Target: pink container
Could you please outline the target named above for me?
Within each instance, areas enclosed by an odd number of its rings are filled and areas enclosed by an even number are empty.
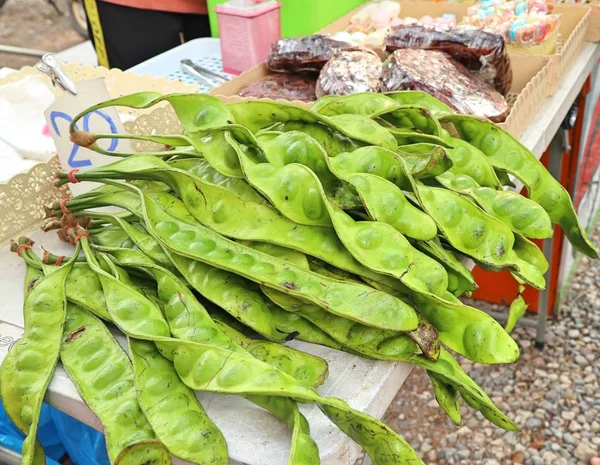
[[[281,3],[272,1],[250,7],[241,7],[232,5],[235,1],[216,6],[213,11],[217,12],[220,35],[220,42],[223,66],[224,71],[231,74],[238,74],[266,60],[271,44],[281,38],[280,15]]]

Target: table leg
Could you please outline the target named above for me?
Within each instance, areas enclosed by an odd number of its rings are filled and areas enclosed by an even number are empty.
[[[543,252],[549,264],[549,269],[545,276],[547,283],[547,287],[539,295],[538,314],[537,321],[535,346],[539,349],[543,349],[545,342],[546,326],[549,309],[549,293],[550,285],[549,281],[553,263],[553,244],[554,238],[543,240]],[[563,148],[568,141],[563,140],[568,136],[566,131],[559,130],[551,142],[548,166],[548,170],[552,176],[559,180],[561,179],[561,172]]]

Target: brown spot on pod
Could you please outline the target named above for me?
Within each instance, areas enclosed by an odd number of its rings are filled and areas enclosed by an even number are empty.
[[[71,342],[75,340],[81,336],[85,331],[87,326],[83,326],[73,331],[66,337],[66,342]]]

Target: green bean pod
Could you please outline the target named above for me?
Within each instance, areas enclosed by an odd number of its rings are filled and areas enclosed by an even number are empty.
[[[336,344],[333,340],[306,321],[270,305],[270,301],[265,301],[260,294],[254,290],[240,277],[231,273],[205,266],[200,263],[178,255],[165,253],[161,246],[149,235],[136,229],[124,222],[118,220],[118,224],[134,238],[135,244],[146,254],[161,265],[167,267],[172,263],[185,276],[188,283],[203,296],[226,310],[238,320],[264,336],[280,340],[292,333],[300,333],[298,337],[303,340],[336,348]],[[264,251],[265,247],[270,247],[270,253],[274,252],[274,246],[270,244],[263,244],[253,243],[251,247]],[[112,247],[118,245],[105,240],[104,245]],[[274,323],[274,328],[270,325],[271,318]]]
[[[278,329],[289,334],[296,332],[298,334],[296,338],[303,341],[328,347],[339,350],[341,350],[341,345],[334,339],[325,332],[304,318],[297,314],[286,312],[273,303],[270,308]]]
[[[410,293],[409,297],[414,303],[419,313],[436,328],[441,342],[458,353],[475,362],[489,364],[512,363],[519,358],[519,350],[517,345],[497,321],[484,312],[466,305],[451,294],[444,299],[435,296]],[[376,288],[393,295],[398,295],[397,291],[379,283],[368,282]]]
[[[363,173],[358,173],[341,177],[356,190],[370,218],[374,220],[388,224],[406,236],[419,240],[426,240],[433,239],[437,233],[437,227],[431,218],[409,202],[398,187],[385,179],[375,175]]]
[[[327,96],[327,98],[321,98],[311,105],[312,110],[324,116],[332,116],[342,114],[357,114],[374,118],[381,115],[399,108],[402,105],[386,96],[378,93],[365,92],[341,96]]]
[[[436,260],[444,266],[448,274],[448,290],[458,297],[466,292],[471,292],[477,289],[478,287],[471,273],[460,260],[457,259],[454,254],[443,247],[439,238],[428,241],[417,241],[414,246],[427,255]]]
[[[446,148],[451,146],[439,136],[435,135],[420,133],[410,129],[404,128],[388,127],[387,130],[395,139],[399,148],[406,145],[419,144],[423,143],[426,144],[430,144]]]
[[[503,222],[489,215],[464,197],[456,193],[445,189],[423,186],[419,186],[420,198],[425,209],[437,223],[439,229],[454,248],[463,253],[488,266],[496,268],[508,268],[534,286],[540,289],[545,287],[544,277],[521,260],[513,250],[514,240],[514,234]]]
[[[453,114],[452,109],[426,92],[420,91],[397,91],[387,92],[382,94],[401,105],[410,105],[423,107],[430,111],[435,118],[439,118],[443,116]]]
[[[87,238],[83,237],[81,243],[90,265],[100,276],[106,296],[107,306],[116,325],[129,336],[138,339],[155,341],[162,355],[173,362],[178,375],[188,387],[197,390],[246,395],[293,397],[298,400],[317,403],[341,429],[363,447],[376,465],[399,464],[422,464],[419,458],[404,440],[383,423],[353,409],[339,399],[321,397],[310,388],[304,386],[292,377],[256,359],[242,351],[232,351],[221,347],[169,338],[168,325],[162,318],[159,309],[141,294],[102,271],[93,261]],[[394,451],[390,454],[381,454],[381,450]],[[79,233],[72,230],[71,236]],[[374,429],[378,433],[373,436]]]
[[[227,445],[221,432],[210,419],[196,398],[193,391],[180,380],[171,362],[162,357],[152,342],[133,339],[129,338],[129,346],[135,377],[135,384],[140,405],[158,437],[173,455],[197,464],[228,464]]]
[[[434,373],[437,378],[452,386],[457,390],[468,405],[482,413],[483,416],[495,425],[508,431],[519,431],[517,425],[500,410],[496,407],[492,401],[478,385],[464,371],[460,365],[452,356],[449,352],[442,348],[438,360],[434,361],[429,360],[421,356],[416,357],[410,362],[418,366],[425,369],[429,372]]]
[[[386,274],[402,280],[404,284],[415,290],[439,295],[447,290],[447,276],[444,269],[432,260],[412,248],[403,236],[398,234],[385,223],[375,222],[357,222],[330,202],[327,194],[315,174],[303,165],[293,163],[284,167],[298,172],[303,171],[306,181],[312,178],[314,188],[319,192],[335,229],[342,242],[354,257],[366,267],[380,274]],[[334,174],[338,175],[335,162],[326,155],[314,140],[304,134],[296,133],[296,139],[303,144],[306,152],[313,153],[311,165],[317,165],[321,162],[321,171],[325,170],[323,160]],[[362,198],[375,204],[385,192],[366,192],[368,187],[364,186]],[[405,275],[403,271],[406,260],[402,261],[400,251],[405,251],[406,257],[413,256],[413,266]],[[266,148],[265,154],[269,160],[276,160],[280,163],[285,161],[285,157],[278,156]],[[391,255],[388,250],[393,243],[395,250]],[[295,160],[302,161],[297,157],[291,157],[288,161]],[[360,186],[354,182],[355,189],[359,190]],[[394,188],[385,184],[383,188]],[[344,180],[350,179],[344,176]]]
[[[460,137],[476,147],[488,156],[492,164],[497,168],[505,170],[520,179],[528,189],[530,198],[544,208],[554,223],[560,225],[569,240],[577,250],[593,258],[598,258],[598,252],[579,223],[571,198],[565,189],[524,146],[506,132],[487,121],[481,121],[472,117],[454,115],[444,118],[445,122],[452,123],[459,132]]]
[[[465,305],[458,301],[452,303],[438,299],[414,296],[418,310],[438,331],[440,340],[451,349],[473,361],[486,364],[511,363],[517,360],[519,356],[519,349],[515,342],[496,321],[484,312]]]
[[[396,285],[394,278],[378,274],[361,265],[346,249],[333,230],[299,225],[286,219],[273,209],[259,205],[241,201],[238,197],[220,187],[202,182],[188,173],[172,170],[168,172],[177,179],[182,188],[181,194],[189,209],[195,213],[194,218],[180,201],[164,193],[152,192],[147,194],[162,204],[181,219],[193,223],[198,219],[207,226],[219,233],[229,237],[272,242],[310,254],[328,262],[335,266],[353,273],[367,276],[376,281],[383,282],[392,287]],[[70,210],[111,205],[117,205],[141,216],[140,200],[137,195],[122,190],[106,196],[98,196],[81,202],[77,197],[65,203]],[[145,158],[138,158],[133,157],[111,165],[115,171],[111,171],[106,175],[115,177],[136,175],[136,166],[141,171],[151,173],[159,168],[155,158],[145,169]],[[105,173],[94,175],[88,171],[80,173],[82,178],[96,179]],[[225,204],[230,214],[225,215],[219,214]],[[56,207],[55,214],[61,215],[60,207]],[[273,236],[272,229],[278,230],[279,234]],[[215,214],[219,221],[215,221]]]
[[[278,123],[286,123],[292,121],[297,121],[311,124],[320,123],[354,140],[373,145],[381,146],[392,149],[397,147],[395,139],[383,128],[369,118],[361,115],[344,114],[326,117],[307,109],[288,103],[258,100],[229,104],[228,108],[232,113],[236,123],[242,125],[255,132]]]
[[[462,423],[462,418],[460,410],[460,398],[458,390],[450,384],[445,382],[443,378],[432,372],[428,371],[427,372],[433,387],[436,400],[440,406],[454,424],[459,425]]]
[[[0,368],[0,392],[7,415],[26,436],[23,445],[23,464],[28,465],[46,463],[43,451],[36,441],[36,435],[43,399],[59,358],[63,326],[66,318],[66,294],[65,285],[67,276],[74,263],[73,259],[64,266],[56,269],[46,276],[39,278],[26,297],[23,310],[24,318],[24,334],[7,354]]]
[[[507,321],[505,325],[505,329],[509,334],[512,332],[520,318],[524,315],[526,311],[528,306],[520,294],[511,304],[508,312]]]
[[[497,190],[487,187],[481,187],[468,175],[456,175],[447,172],[436,177],[437,181],[448,189],[453,190],[469,197],[490,215],[497,218],[510,227],[512,231],[523,236],[538,239],[548,238],[552,236],[553,230],[550,217],[539,204],[515,192],[502,190]]]
[[[383,423],[367,415],[350,408],[346,403],[338,399],[321,397],[311,389],[301,385],[293,378],[251,357],[215,347],[169,340],[159,342],[164,349],[173,351],[174,363],[179,375],[186,384],[194,389],[233,394],[271,395],[292,397],[300,401],[315,402],[338,427],[363,447],[375,464],[380,465],[394,464],[405,465],[422,464],[422,462],[406,442]]]
[[[417,326],[416,315],[411,308],[399,300],[378,292],[365,294],[362,286],[353,284],[337,282],[292,266],[287,263],[232,242],[199,225],[192,225],[181,221],[169,214],[167,210],[133,186],[122,185],[137,193],[142,201],[146,228],[158,241],[178,255],[183,255],[241,275],[251,280],[268,285],[313,302],[326,308],[330,311],[371,325],[400,330],[412,330]]]
[[[409,168],[411,175],[415,178],[424,179],[433,177],[445,172],[452,167],[453,163],[445,148],[429,143],[411,143],[413,144],[403,145],[396,151],[406,162]]]
[[[182,339],[199,342],[205,342],[236,351],[244,351],[233,340],[216,326],[203,307],[185,287],[168,271],[154,264],[140,252],[114,249],[111,254],[120,262],[143,269],[157,280],[159,302],[163,310],[171,332]],[[289,424],[293,432],[293,442],[288,465],[310,464],[317,465],[319,461],[316,445],[308,435],[308,428],[304,419],[299,413],[296,405],[290,400],[273,401],[253,395],[250,400],[270,411],[278,417],[291,418],[294,422]],[[202,419],[203,411],[195,408],[196,415],[188,415],[203,425],[203,431],[213,435],[221,435],[208,418]],[[298,371],[299,367],[292,363],[283,364],[271,353],[270,361],[286,367],[293,371],[308,375],[308,369]],[[217,440],[216,450],[204,448],[204,453],[217,459],[226,452]],[[163,370],[172,371],[172,366],[157,353],[153,353],[154,364],[160,364]],[[156,403],[151,400],[151,392],[146,395],[143,405],[149,409]],[[160,383],[169,383],[169,376],[159,376]],[[129,292],[127,288],[112,282],[113,287]],[[154,412],[154,420],[159,421],[160,412]],[[192,446],[190,453],[196,453],[197,447]],[[153,383],[151,378],[145,385],[151,387]],[[136,365],[141,369],[144,365]],[[165,426],[159,426],[164,430]],[[159,390],[161,396],[163,391]]]
[[[255,340],[248,338],[233,328],[220,321],[216,321],[216,326],[240,346],[255,358],[264,362],[284,372],[289,374],[304,384],[315,388],[322,384],[327,378],[328,374],[328,366],[326,361],[319,357],[304,352],[298,351],[287,346],[267,341]]]
[[[134,374],[128,358],[110,332],[102,322],[91,314],[75,305],[69,304],[60,355],[63,365],[83,399],[93,412],[98,416],[104,427],[108,455],[112,463],[119,463],[123,465],[148,463],[159,464],[170,464],[171,460],[163,445],[155,439],[154,431],[139,406],[134,385]],[[148,446],[146,451],[140,444]]]
[[[307,123],[295,121],[284,123],[279,123],[257,133],[257,137],[260,137],[261,133],[266,132],[278,132],[282,133],[291,132],[301,132],[315,139],[323,149],[329,156],[335,156],[340,153],[352,151],[358,148],[366,145],[335,132],[329,128],[321,124],[315,123]]]
[[[234,193],[244,200],[263,205],[268,205],[268,201],[254,190],[246,181],[238,178],[228,177],[223,175],[212,167],[205,159],[199,158],[190,158],[186,159],[180,159],[169,161],[168,164],[173,167],[190,173],[209,183],[224,187],[229,191]],[[237,153],[232,154],[237,158]]]
[[[477,184],[483,187],[488,187],[496,189],[501,189],[502,185],[492,165],[486,155],[470,144],[460,139],[451,137],[450,135],[445,133],[444,139],[454,148],[446,148],[448,156],[452,162],[452,166],[448,170],[448,172],[456,175],[465,175],[469,176],[477,182]]]
[[[415,351],[414,343],[404,335],[390,338],[381,342],[382,332],[372,329],[350,324],[346,320],[330,315],[315,307],[271,289],[263,288],[264,292],[280,306],[290,312],[298,312],[342,344],[343,349],[373,358],[394,361],[407,361],[423,368],[436,375],[438,379],[455,388],[472,407],[482,412],[486,418],[504,429],[517,430],[516,425],[501,412],[481,389],[463,370],[447,351],[441,347],[438,360],[433,361]],[[503,337],[497,337],[500,350],[506,343],[513,353],[511,361],[516,360],[514,350],[518,357],[518,348],[509,336]],[[457,417],[456,407],[451,405],[445,399],[441,399],[445,410],[454,421]],[[489,319],[487,324],[493,323],[503,331],[499,324],[482,312],[477,311]],[[497,361],[507,353],[500,355],[493,351],[489,354]],[[447,395],[441,391],[444,387],[436,387],[436,396]],[[469,318],[468,313],[462,312],[457,315],[459,321],[465,316]],[[480,319],[479,330],[483,327],[485,319]],[[487,337],[470,333],[477,338],[484,339]],[[493,339],[499,330],[488,335]],[[460,306],[455,307],[460,313]]]

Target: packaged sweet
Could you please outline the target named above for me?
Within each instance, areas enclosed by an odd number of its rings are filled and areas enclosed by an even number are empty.
[[[326,95],[346,95],[361,92],[378,92],[380,89],[380,77],[382,69],[382,63],[380,58],[373,51],[366,50],[337,52],[326,64],[321,71],[316,86],[316,92],[317,98]]]
[[[362,8],[355,14],[351,17],[348,32],[363,31],[361,32],[370,33],[376,30],[382,29],[386,29],[399,17],[401,9],[400,3],[394,1],[387,0],[376,3],[370,3]]]
[[[457,25],[457,20],[456,15],[450,13],[446,13],[441,16],[437,17],[433,17],[428,15],[423,16],[419,19],[411,17],[400,18],[400,21],[398,25],[439,25],[453,27]]]
[[[349,33],[348,40],[355,44],[363,46],[365,45],[380,46],[389,27],[401,23],[399,16],[401,9],[400,3],[389,0],[383,0],[385,1],[369,3],[358,11],[351,17],[350,24],[344,32]]]
[[[346,50],[356,50],[358,47],[350,42],[337,40],[328,35],[318,34],[306,37],[282,39],[272,44],[270,50],[267,61],[267,65],[271,70],[279,72],[294,72],[311,71],[318,72],[335,53]]]
[[[384,42],[385,49],[389,52],[400,49],[414,49],[435,50],[447,53],[471,71],[496,88],[501,94],[506,95],[510,89],[512,82],[512,70],[504,39],[498,32],[467,25],[453,27],[439,24],[432,25],[404,24],[390,28]]]
[[[266,98],[273,99],[296,100],[306,102],[311,102],[316,100],[315,91],[316,79],[313,75],[305,74],[294,75],[292,74],[270,74],[258,80],[247,84],[239,90],[238,95],[245,97]]]
[[[559,15],[552,14],[554,4],[541,0],[525,0],[517,1],[495,0],[487,0],[469,7],[465,16],[462,21],[465,24],[494,29],[502,34],[511,49],[526,47],[530,47],[534,50],[543,47],[546,53],[555,53],[558,36]]]
[[[384,63],[381,78],[381,88],[383,92],[398,90],[418,90],[426,92],[448,105],[458,113],[485,117],[495,122],[503,122],[509,114],[509,107],[503,96],[479,77],[470,73],[468,69],[442,52],[431,50],[409,49],[397,49]]]

